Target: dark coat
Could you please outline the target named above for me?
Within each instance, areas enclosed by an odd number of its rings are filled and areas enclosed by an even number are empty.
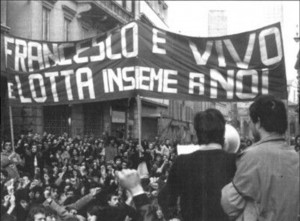
[[[151,170],[151,159],[152,159],[150,154],[148,152],[144,151],[144,152],[141,156],[137,150],[136,152],[135,152],[130,156],[129,163],[129,167],[133,169],[137,169],[139,164],[144,161],[146,163],[148,171],[150,172]]]
[[[33,154],[30,150],[26,150],[25,159],[25,164],[24,168],[25,172],[29,173],[32,177],[34,174],[35,168],[34,163],[35,157],[36,155],[38,167],[40,168],[41,176],[42,178],[43,174],[44,162],[44,158],[42,153],[39,149],[38,152],[35,154]]]
[[[178,197],[180,197],[180,202],[181,214],[184,220],[190,221],[197,220],[203,220],[226,221],[228,220],[227,216],[223,211],[220,204],[221,194],[221,189],[232,180],[236,169],[235,162],[235,156],[220,150],[214,149],[216,150],[199,150],[193,153],[185,155],[180,155],[175,161],[171,168],[167,183],[160,193],[158,199],[166,218],[172,218],[178,215],[177,212],[177,207]]]
[[[124,221],[127,215],[129,217],[134,221],[137,221],[139,216],[139,215],[135,209],[125,204],[123,204],[116,207],[113,207],[109,206],[105,208],[100,212],[98,220],[108,221]]]

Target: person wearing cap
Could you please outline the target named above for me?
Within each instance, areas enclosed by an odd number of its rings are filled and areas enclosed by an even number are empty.
[[[245,220],[250,221],[254,220],[267,221],[293,221],[297,220],[297,213],[299,206],[299,159],[297,154],[293,147],[287,144],[285,137],[285,133],[287,129],[288,121],[287,113],[283,102],[275,97],[270,95],[262,95],[253,102],[250,107],[251,130],[255,140],[254,144],[244,150],[237,160],[237,170],[232,181],[223,188],[222,193],[221,203],[225,212],[234,220]]]

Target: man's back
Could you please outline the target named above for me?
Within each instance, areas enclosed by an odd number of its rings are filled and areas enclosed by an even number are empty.
[[[258,203],[260,220],[277,221],[293,221],[297,220],[297,213],[299,206],[299,159],[297,154],[292,147],[289,147],[284,140],[273,138],[270,139],[262,140],[249,148],[241,158],[237,161],[237,172],[232,183],[242,195],[252,198]]]
[[[99,218],[99,220],[119,221],[124,221],[126,217],[130,217],[133,221],[136,221],[138,217],[138,213],[137,212],[134,208],[129,206],[125,204],[121,204],[120,206],[114,207],[109,206],[104,208],[100,213]]]
[[[165,204],[168,209],[164,208],[164,210],[171,211],[173,206],[176,206],[177,199],[175,198],[180,197],[180,204],[182,215],[184,220],[228,220],[220,205],[221,190],[224,185],[231,181],[235,171],[235,156],[227,153],[220,149],[216,149],[212,150],[202,150],[186,155],[182,155],[178,157],[171,169],[167,184],[160,197],[159,197],[162,201],[166,200],[169,202],[160,202],[163,207]],[[167,214],[168,216],[173,215]]]

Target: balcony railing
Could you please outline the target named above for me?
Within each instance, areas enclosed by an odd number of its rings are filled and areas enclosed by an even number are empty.
[[[10,29],[9,27],[1,23],[1,33],[8,33]],[[1,45],[2,45],[2,44],[1,43]]]
[[[132,12],[127,11],[127,10],[120,5],[114,1],[101,1],[97,0],[99,1],[92,1],[95,3],[105,10],[110,14],[111,14],[115,17],[120,21],[123,23],[125,23],[133,19],[134,19],[134,11]]]

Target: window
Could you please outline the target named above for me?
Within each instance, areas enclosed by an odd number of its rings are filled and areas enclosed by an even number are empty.
[[[89,34],[88,35],[89,31],[88,27],[84,26],[82,26],[82,32],[83,36],[81,36],[85,39],[88,38]]]
[[[84,125],[84,134],[89,135],[101,135],[104,130],[104,113],[102,103],[87,103],[83,105]]]
[[[50,9],[49,9],[45,7],[43,7],[42,10],[42,39],[45,40],[50,40],[50,32],[49,34],[50,28]]]
[[[46,106],[43,108],[44,116],[44,131],[45,131],[52,134],[60,135],[64,133],[65,132],[69,133],[70,131],[70,123],[68,122],[68,118],[69,120],[71,115],[71,110],[69,106],[65,105],[60,105],[56,106]]]
[[[89,31],[93,29],[91,25],[87,22],[81,21],[81,27],[82,29],[81,34],[82,32],[81,38],[84,39],[91,37],[91,34],[94,34]]]
[[[123,6],[123,1],[121,0],[116,0],[116,4],[117,3],[122,6]]]
[[[129,12],[133,12],[134,10],[134,1],[132,0],[116,0],[116,3],[121,6],[121,7],[125,9]]]
[[[65,17],[64,20],[64,41],[68,41],[69,39],[70,26],[71,20],[69,20],[69,19]]]
[[[130,12],[134,11],[133,10],[133,4],[134,2],[130,0],[128,1],[126,1],[126,10]]]
[[[76,14],[76,11],[72,9],[65,5],[62,5],[62,6],[64,13],[63,31],[63,40],[66,41],[70,40],[70,26],[73,19]]]

